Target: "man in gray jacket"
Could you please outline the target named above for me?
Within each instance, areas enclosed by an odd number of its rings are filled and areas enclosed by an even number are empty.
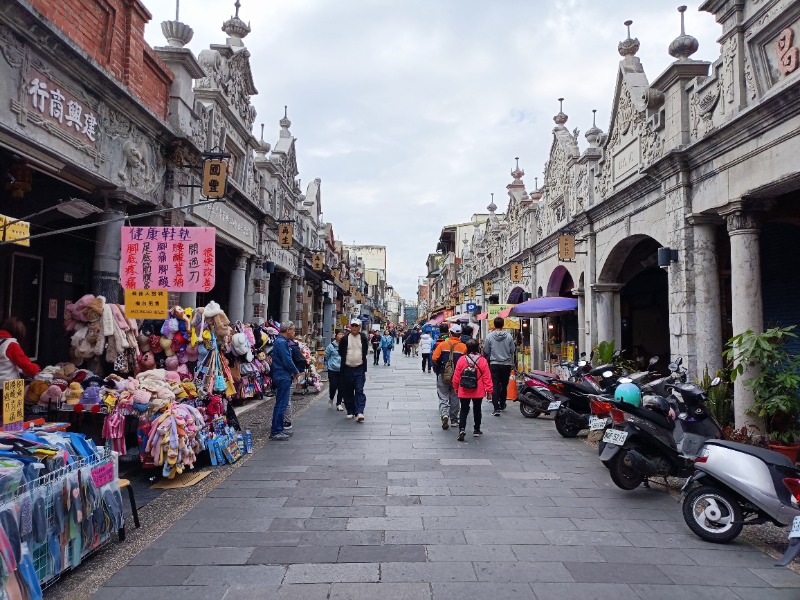
[[[500,416],[500,412],[506,408],[507,390],[511,372],[516,362],[516,347],[512,335],[503,330],[504,324],[504,318],[496,317],[493,322],[494,330],[487,335],[483,348],[483,353],[489,363],[493,386],[492,402],[494,409],[493,416]]]

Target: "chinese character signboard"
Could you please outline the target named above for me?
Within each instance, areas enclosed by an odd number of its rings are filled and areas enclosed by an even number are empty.
[[[560,261],[574,261],[575,257],[575,237],[571,234],[563,234],[559,236],[558,257]]]
[[[443,312],[443,317],[445,320],[449,318],[454,316],[455,314],[453,309],[448,309]]]
[[[227,174],[227,161],[220,159],[212,159],[206,158],[203,163],[202,195],[211,199],[219,199],[224,197],[226,192]]]
[[[2,235],[1,240],[6,241],[13,242],[22,246],[30,246],[30,240],[28,239],[30,235],[30,224],[25,221],[20,221],[13,218],[0,215],[0,228],[2,228]]]
[[[470,299],[474,299],[476,295],[476,291],[474,287],[470,287],[472,288],[469,288],[469,297]]]
[[[75,136],[82,142],[91,146],[95,145],[99,122],[92,109],[65,89],[53,82],[46,76],[31,67],[28,72],[26,91],[30,99],[30,109],[38,112],[43,120],[53,124],[63,131]]]
[[[144,319],[165,319],[169,310],[168,301],[168,292],[165,290],[147,289],[125,289],[125,314],[127,318]]]
[[[293,240],[293,225],[289,223],[280,223],[278,226],[278,237],[279,245],[283,248],[291,248]]]
[[[323,253],[314,253],[312,257],[312,268],[317,271],[322,271],[324,264],[324,257]]]
[[[338,280],[340,278],[340,274],[341,274],[339,269],[333,269],[331,274],[334,280]]]
[[[484,283],[484,293],[487,295],[491,295],[493,291],[493,282],[490,280],[485,280]]]
[[[519,282],[522,280],[523,268],[521,263],[512,263],[510,269],[510,278],[512,282]]]
[[[464,293],[459,293],[458,298],[458,303],[460,304],[464,303],[465,296]]]
[[[23,379],[16,379],[3,382],[3,431],[19,431],[23,429],[24,413],[24,397],[25,387]]]
[[[215,227],[121,227],[122,236],[120,273],[122,287],[127,290],[164,290],[168,292],[207,292],[213,289],[215,281]]]

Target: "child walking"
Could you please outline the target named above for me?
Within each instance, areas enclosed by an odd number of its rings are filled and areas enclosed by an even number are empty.
[[[470,410],[470,402],[473,406],[474,437],[482,437],[481,424],[482,416],[481,407],[483,397],[490,398],[493,391],[493,385],[488,363],[485,358],[481,356],[478,342],[474,339],[469,339],[466,344],[467,353],[458,360],[453,376],[452,383],[460,402],[459,427],[458,441],[464,441],[467,418]]]

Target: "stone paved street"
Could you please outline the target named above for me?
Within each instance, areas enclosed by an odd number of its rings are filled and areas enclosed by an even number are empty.
[[[682,520],[678,503],[658,489],[624,492],[615,488],[592,448],[581,441],[562,439],[548,420],[524,420],[514,403],[501,417],[484,416],[484,438],[458,443],[455,430],[443,431],[437,418],[433,375],[420,373],[418,361],[396,355],[392,367],[369,367],[366,422],[360,425],[329,409],[324,396],[297,419],[292,441],[268,444],[162,536],[107,582],[94,599],[329,599],[467,600],[473,598],[560,600],[658,600],[690,598],[700,600],[796,600],[800,595],[800,575],[773,567],[773,560],[742,542],[724,546],[708,545],[689,532]]]

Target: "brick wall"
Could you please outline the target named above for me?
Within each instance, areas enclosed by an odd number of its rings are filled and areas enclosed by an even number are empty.
[[[161,61],[144,40],[144,26],[152,17],[140,0],[30,0],[33,7],[60,30],[119,82],[126,86],[154,113],[165,119],[168,113],[169,90],[173,75],[167,66]]]

